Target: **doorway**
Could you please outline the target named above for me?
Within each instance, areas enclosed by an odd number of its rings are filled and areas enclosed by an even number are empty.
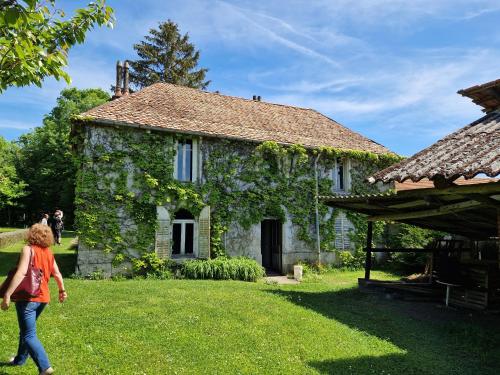
[[[261,222],[261,243],[262,265],[267,271],[282,273],[282,225],[280,221],[275,219],[266,219]]]

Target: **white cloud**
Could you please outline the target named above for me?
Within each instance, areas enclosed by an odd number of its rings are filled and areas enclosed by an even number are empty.
[[[7,120],[0,120],[0,129],[8,129],[25,130],[29,130],[35,127],[32,123],[19,121]]]

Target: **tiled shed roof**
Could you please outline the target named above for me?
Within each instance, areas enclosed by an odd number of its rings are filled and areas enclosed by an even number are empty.
[[[411,157],[379,172],[370,178],[370,182],[381,181],[385,182],[394,181],[402,182],[409,179],[415,182],[425,178],[432,180],[439,176],[443,177],[447,180],[462,177],[469,179],[479,174],[484,174],[490,177],[494,177],[500,174],[500,112],[495,111],[449,135]]]
[[[463,96],[471,98],[474,103],[479,105],[483,107],[484,112],[488,113],[497,109],[500,108],[500,79],[478,85],[465,89],[460,90],[457,92]]]
[[[89,116],[97,123],[162,129],[175,132],[253,141],[274,141],[284,144],[299,144],[309,147],[328,146],[343,149],[359,150],[377,153],[391,153],[387,148],[347,128],[314,110],[245,99],[217,94],[165,83],[156,83],[138,92],[106,103],[82,114],[85,118]]]

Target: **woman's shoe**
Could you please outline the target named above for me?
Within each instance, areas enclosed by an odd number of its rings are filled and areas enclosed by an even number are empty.
[[[54,373],[54,371],[52,367],[50,367],[45,370],[41,372],[40,371],[40,375],[50,375]]]
[[[15,363],[15,357],[13,356],[11,357],[10,357],[7,363],[7,365],[12,366],[17,366],[19,365]]]

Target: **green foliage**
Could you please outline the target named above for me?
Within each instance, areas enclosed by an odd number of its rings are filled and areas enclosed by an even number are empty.
[[[246,229],[270,216],[284,221],[290,219],[298,230],[298,238],[312,246],[315,241],[314,229],[315,219],[314,197],[315,193],[314,158],[318,150],[307,150],[300,145],[284,146],[271,141],[256,145],[250,142],[204,139],[201,145],[202,165],[202,180],[194,183],[176,181],[173,176],[175,151],[174,142],[183,138],[178,135],[119,128],[109,128],[85,125],[92,119],[79,118],[75,127],[79,129],[80,147],[79,151],[81,168],[77,180],[77,225],[81,241],[88,246],[119,254],[131,248],[143,253],[153,251],[156,224],[156,206],[165,206],[172,217],[179,208],[187,209],[196,217],[206,204],[211,207],[211,257],[225,256],[223,236],[230,226],[236,224]],[[326,205],[319,203],[320,231],[323,251],[332,251],[335,237],[334,223],[338,210],[331,211]],[[330,195],[332,190],[331,169],[337,155],[332,148],[319,159],[319,195]],[[83,142],[89,137],[91,130],[94,141],[84,147]],[[135,224],[128,229],[122,225],[125,218]]]
[[[265,275],[264,268],[259,264],[255,260],[243,257],[228,258],[224,257],[220,257],[215,259],[201,260],[198,259],[185,261],[182,265],[181,272],[186,278],[195,279],[237,280],[248,281],[254,282]]]
[[[95,25],[102,25],[113,26],[113,10],[102,0],[91,2],[87,7],[77,9],[73,17],[68,18],[62,9],[57,5],[55,0],[44,1],[28,0],[21,1],[11,0],[0,3],[0,92],[11,86],[41,85],[44,78],[51,76],[57,79],[63,78],[66,82],[70,83],[70,77],[63,69],[67,64],[67,57],[69,49],[76,44],[84,43],[86,33]]]
[[[9,206],[15,206],[18,202],[25,194],[26,185],[18,175],[15,165],[15,159],[19,151],[17,146],[7,141],[2,137],[0,135],[0,210],[1,210]]]
[[[354,252],[346,251],[340,251],[338,255],[339,255],[339,267],[345,269],[352,270],[356,270],[364,268],[366,257],[366,253],[360,250],[355,250]]]
[[[392,248],[425,248],[433,241],[442,237],[445,233],[421,228],[407,224],[398,224],[393,229],[396,233],[389,237],[388,245]],[[389,262],[392,267],[407,272],[422,272],[429,259],[429,253],[418,252],[394,253],[391,253]]]
[[[189,40],[188,34],[181,36],[177,24],[169,20],[159,24],[158,29],[150,29],[150,35],[144,37],[145,41],[135,44],[134,47],[140,59],[135,61],[130,61],[131,66],[130,77],[130,83],[139,89],[143,88],[157,82],[166,82],[200,89],[204,89],[209,85],[210,81],[205,81],[205,76],[208,70],[204,68],[196,70],[200,54]]]
[[[134,274],[148,278],[159,279],[168,279],[172,278],[172,270],[173,266],[172,261],[160,258],[154,253],[145,253],[139,258],[135,258],[131,259],[133,268]]]
[[[27,195],[21,201],[29,215],[38,218],[40,212],[52,212],[57,207],[63,210],[67,226],[72,224],[74,207],[74,194],[77,166],[71,151],[72,146],[70,140],[71,124],[70,120],[72,116],[101,104],[109,100],[111,96],[100,89],[90,89],[80,90],[75,88],[63,89],[57,100],[57,104],[43,120],[43,126],[35,128],[33,132],[21,136],[18,142],[20,147],[17,160],[17,169],[20,176],[28,184],[26,188]]]

